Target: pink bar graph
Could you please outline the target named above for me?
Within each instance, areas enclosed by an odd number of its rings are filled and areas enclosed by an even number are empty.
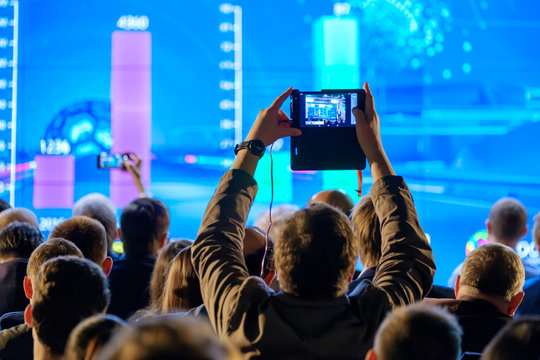
[[[150,181],[151,140],[151,32],[127,31],[114,31],[112,35],[111,105],[111,133],[113,142],[112,149],[113,153],[135,152],[143,162],[142,175],[143,184],[147,187]],[[111,170],[110,195],[111,199],[116,206],[123,207],[139,195],[129,173],[119,170]]]
[[[73,155],[36,155],[35,160],[36,166],[34,174],[34,188],[33,205],[35,209],[52,208],[71,208],[74,201],[75,161]]]

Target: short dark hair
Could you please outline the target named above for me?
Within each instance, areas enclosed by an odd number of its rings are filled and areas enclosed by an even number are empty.
[[[138,321],[131,326],[123,328],[113,337],[100,354],[99,360],[119,360],[123,359],[138,360],[182,359],[187,360],[232,359],[239,355],[234,349],[229,347],[217,337],[208,324],[198,319],[189,317],[168,317],[162,316],[153,318],[145,318]]]
[[[461,341],[462,331],[455,316],[450,313],[446,309],[422,303],[418,303],[397,309],[392,313],[388,314],[376,333],[374,345],[377,360],[407,360],[412,359],[435,360],[457,360],[461,352]]]
[[[37,218],[35,214],[30,210],[25,208],[19,207],[15,208],[10,208],[0,212],[0,229],[2,229],[11,223],[17,221],[21,222],[25,222],[39,229],[39,223]]]
[[[539,213],[534,216],[534,218],[533,237],[534,242],[535,242],[537,250],[538,249],[540,249],[540,213]]]
[[[150,289],[151,307],[156,308],[161,308],[162,304],[164,287],[168,272],[170,263],[175,256],[183,249],[191,245],[192,241],[184,239],[180,239],[176,241],[172,241],[163,248],[161,249],[155,262],[150,283]]]
[[[20,222],[13,222],[1,230],[0,231],[0,259],[12,256],[28,259],[33,251],[44,241],[44,237],[38,229],[26,223]]]
[[[353,240],[353,234],[350,222],[342,212],[324,203],[314,203],[295,213],[287,222],[280,237],[275,243],[275,260],[281,287],[285,292],[300,297],[314,299],[335,298],[345,294],[348,286],[348,280],[353,269],[358,255],[358,249],[357,242]]]
[[[527,226],[527,213],[523,204],[516,199],[510,198],[502,198],[495,203],[492,207],[489,214],[489,220],[493,234],[496,238],[512,240],[517,240],[523,236]]]
[[[117,231],[116,210],[110,199],[104,195],[99,193],[92,193],[83,197],[76,202],[73,208],[72,216],[86,216],[100,222],[104,226],[107,237],[108,251],[112,250],[112,244],[116,237]]]
[[[255,276],[259,277],[262,273],[263,278],[271,272],[269,271],[275,270],[274,251],[274,245],[272,239],[268,236],[267,246],[267,250],[265,245],[266,241],[262,242],[262,246],[252,253],[244,254],[244,259],[250,276]],[[265,234],[259,228],[247,226],[245,230],[244,243],[245,243],[247,237],[251,235],[258,236],[265,240]],[[266,257],[265,254],[265,249],[266,251]],[[263,257],[264,259],[264,265],[263,262]],[[262,266],[262,272],[261,269],[261,264]]]
[[[523,317],[509,323],[502,329],[497,334],[487,346],[484,350],[481,360],[511,360],[515,359],[524,360],[536,360],[540,358],[540,317],[536,316]]]
[[[105,228],[98,221],[85,216],[77,216],[66,220],[56,226],[51,232],[49,236],[51,238],[64,238],[74,243],[82,252],[85,257],[90,260],[101,266],[107,255],[107,242]]]
[[[41,343],[53,353],[58,354],[63,354],[69,335],[74,327],[82,320],[90,316],[104,312],[109,303],[110,295],[107,280],[101,268],[89,260],[62,256],[46,261],[40,268],[33,284],[33,294],[31,302],[32,308],[32,325]]]
[[[89,346],[92,346],[93,354],[97,354],[102,347],[110,340],[116,331],[127,325],[125,321],[114,315],[108,314],[99,314],[90,317],[82,321],[72,330],[67,343],[65,353],[67,359],[74,360],[85,360]]]
[[[374,266],[378,265],[382,253],[381,252],[382,240],[380,228],[380,223],[374,207],[373,201],[368,194],[360,199],[353,209],[351,216],[351,220],[356,240],[358,241],[360,259],[363,265],[370,264]]]
[[[509,301],[522,290],[525,278],[525,272],[520,258],[512,248],[498,243],[489,243],[474,250],[466,257],[464,261],[459,284],[460,287],[467,286],[484,294],[502,297],[505,301]]]
[[[27,276],[33,281],[41,265],[50,259],[61,256],[72,256],[80,258],[84,258],[84,256],[78,247],[70,241],[60,238],[52,238],[39,245],[31,255],[28,262],[27,269]]]
[[[162,235],[167,233],[169,226],[169,212],[165,204],[160,200],[153,198],[140,198],[134,200],[123,209],[121,216],[121,234],[125,252],[128,253],[155,253],[159,248],[159,242]]]
[[[161,310],[165,313],[173,311],[184,310],[188,310],[196,307],[202,304],[203,302],[199,280],[191,262],[191,245],[180,251],[171,262],[163,292],[163,301]]]

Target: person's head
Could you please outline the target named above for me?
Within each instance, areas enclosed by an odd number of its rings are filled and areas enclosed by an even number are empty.
[[[484,350],[481,360],[512,360],[516,359],[523,360],[535,360],[540,359],[540,317],[537,316],[533,317],[524,317],[509,323],[494,337]]]
[[[152,308],[160,308],[163,300],[163,292],[165,283],[169,269],[169,265],[172,259],[183,249],[191,245],[192,241],[184,239],[180,239],[176,241],[172,241],[160,250],[152,273],[150,284],[150,300]]]
[[[490,241],[500,243],[515,248],[519,240],[526,235],[528,229],[527,226],[527,213],[525,208],[522,203],[515,199],[511,198],[502,198],[493,205],[490,211],[488,220],[486,221],[486,225],[490,239]]]
[[[412,359],[433,360],[457,360],[461,353],[461,341],[462,331],[455,316],[449,313],[446,309],[429,305],[424,303],[418,303],[397,309],[387,316],[377,331],[374,342],[374,347],[366,356],[365,360],[408,360]]]
[[[327,190],[321,191],[315,194],[309,199],[308,204],[317,203],[325,203],[335,207],[339,209],[348,216],[349,216],[354,204],[351,198],[342,190],[333,189],[331,190]]]
[[[111,339],[115,332],[126,326],[126,322],[114,315],[106,314],[100,314],[89,317],[78,324],[73,330],[70,335],[66,346],[65,355],[66,359],[75,360],[91,360],[96,359],[99,352],[107,342]]]
[[[268,246],[266,249],[266,238],[259,228],[247,226],[245,230],[245,234],[243,242],[243,250],[245,262],[250,276],[257,276],[262,277],[266,284],[270,285],[276,273],[274,259],[274,245],[272,239],[268,238]]]
[[[39,344],[47,354],[58,355],[63,354],[69,335],[74,327],[82,320],[93,315],[105,312],[109,303],[110,295],[107,280],[101,268],[89,260],[66,256],[62,256],[47,261],[41,266],[33,283],[33,296],[25,312],[25,322],[33,328],[34,342]]]
[[[538,213],[534,218],[533,237],[534,242],[536,246],[536,249],[540,251],[540,213]]]
[[[523,297],[523,292],[522,290],[525,278],[525,272],[520,257],[509,247],[501,244],[489,243],[474,250],[467,256],[464,262],[461,274],[457,277],[455,289],[457,299],[464,297],[470,297],[481,298],[490,302],[494,305],[498,307],[501,312],[512,316],[519,305]]]
[[[163,301],[161,311],[165,313],[181,310],[188,310],[198,306],[203,303],[199,281],[192,264],[191,259],[191,245],[178,253],[171,262],[164,288],[163,295]]]
[[[86,216],[100,222],[105,229],[107,237],[107,247],[109,254],[112,250],[112,244],[116,238],[117,234],[116,209],[111,200],[102,194],[98,193],[92,193],[84,196],[75,203],[72,214],[74,216]]]
[[[285,226],[281,236],[275,244],[275,260],[281,288],[287,293],[304,298],[318,299],[335,298],[344,294],[352,277],[358,252],[357,242],[354,241],[351,225],[347,217],[340,211],[324,203],[314,203],[295,213]]]
[[[357,203],[353,209],[351,216],[351,220],[356,240],[358,241],[360,259],[364,267],[373,267],[378,265],[381,254],[381,236],[379,219],[375,211],[374,205],[370,196],[366,195]]]
[[[107,256],[107,241],[105,229],[101,223],[95,220],[85,216],[77,216],[66,220],[56,226],[50,233],[49,238],[64,238],[74,243],[82,252],[86,259],[90,260],[102,267],[106,275],[110,273],[112,266],[112,259]]]
[[[0,231],[0,263],[16,258],[28,259],[33,251],[42,243],[44,239],[39,229],[23,222],[12,222]]]
[[[271,215],[272,225],[269,233],[269,237],[276,241],[280,235],[284,226],[289,219],[295,212],[299,210],[298,206],[290,204],[279,204],[281,205],[274,206],[271,211]],[[265,233],[270,225],[269,209],[260,214],[254,222],[254,226],[260,229]]]
[[[152,198],[140,198],[134,200],[123,209],[120,220],[121,224],[121,238],[124,245],[125,253],[146,254],[157,254],[160,248],[166,245],[169,226],[169,212],[165,204],[160,200]]]
[[[3,211],[11,208],[11,205],[9,203],[2,199],[0,199],[0,212],[4,212]]]
[[[39,223],[37,218],[35,214],[31,211],[25,208],[18,207],[16,208],[10,208],[0,212],[0,229],[4,228],[9,224],[16,221],[20,222],[24,222],[29,224],[39,229]]]
[[[240,359],[238,353],[219,339],[207,324],[197,319],[188,317],[157,317],[142,319],[131,325],[120,330],[105,347],[98,358],[100,360],[170,360],[174,359],[195,360],[225,360]]]
[[[41,265],[50,259],[61,256],[71,256],[79,258],[84,258],[82,252],[71,242],[67,240],[59,238],[54,238],[48,240],[37,247],[28,260],[27,269],[27,276],[25,276],[23,285],[26,297],[31,300],[33,292],[32,284],[34,281]]]

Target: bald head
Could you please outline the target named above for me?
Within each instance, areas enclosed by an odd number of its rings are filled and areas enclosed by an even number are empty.
[[[354,205],[352,200],[346,193],[341,190],[333,190],[325,190],[317,193],[310,198],[308,204],[317,203],[325,203],[339,209],[348,216]]]
[[[0,213],[0,230],[4,228],[11,223],[16,221],[21,222],[27,223],[34,227],[39,228],[38,220],[35,214],[31,211],[25,208],[19,207],[14,208],[10,208],[5,210]]]
[[[73,208],[73,216],[86,216],[100,222],[105,227],[107,238],[108,251],[112,251],[112,244],[116,237],[117,232],[116,209],[111,200],[103,194],[97,193],[92,193],[83,197],[76,202]]]

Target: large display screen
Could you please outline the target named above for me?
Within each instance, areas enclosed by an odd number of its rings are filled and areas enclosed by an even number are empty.
[[[445,284],[453,268],[464,259],[466,252],[486,240],[484,222],[494,201],[505,196],[516,197],[527,206],[530,220],[540,209],[540,164],[537,159],[540,128],[540,27],[537,16],[540,6],[535,0],[511,1],[480,0],[462,1],[413,0],[398,2],[388,0],[330,1],[311,0],[235,1],[53,0],[0,1],[0,197],[35,211],[45,233],[70,214],[72,203],[84,195],[96,191],[111,197],[120,209],[137,194],[126,172],[96,168],[97,154],[133,151],[143,160],[143,179],[152,195],[166,202],[171,212],[171,237],[195,238],[206,204],[224,170],[232,164],[234,144],[242,140],[259,111],[290,86],[306,91],[361,88],[363,81],[369,81],[381,120],[381,132],[385,148],[397,173],[403,175],[413,193],[423,229],[430,237],[437,264],[436,283]],[[291,203],[303,206],[312,194],[322,189],[342,188],[354,198],[358,184],[355,171],[291,173],[288,140],[277,142],[273,148],[274,204]],[[270,204],[270,156],[264,156],[256,173],[259,191],[249,222]],[[307,111],[313,124],[321,117],[343,117],[336,105]],[[529,233],[517,248],[521,256],[539,257]],[[363,192],[367,194],[372,182],[366,169]]]

